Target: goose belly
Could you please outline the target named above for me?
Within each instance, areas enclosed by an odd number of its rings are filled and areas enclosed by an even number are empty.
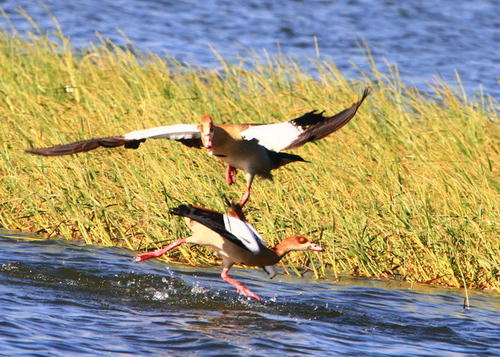
[[[215,155],[219,156],[225,163],[234,167],[256,175],[268,176],[269,173],[272,167],[271,162],[266,149],[255,141],[247,142],[249,141],[240,141],[233,144],[230,150],[221,150],[220,155],[216,150]]]

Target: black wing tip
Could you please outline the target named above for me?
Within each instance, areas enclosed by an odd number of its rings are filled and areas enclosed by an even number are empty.
[[[306,127],[304,126],[312,126],[316,124],[320,123],[326,120],[331,119],[335,117],[335,115],[331,117],[324,115],[325,111],[321,111],[316,109],[308,112],[297,118],[290,120],[294,125]],[[372,87],[366,87],[363,92],[361,98],[350,107],[354,107],[358,108],[372,91]]]
[[[141,143],[145,141],[145,139],[129,140],[122,136],[113,136],[111,137],[97,138],[79,141],[71,143],[42,148],[30,148],[25,150],[27,153],[45,156],[60,156],[74,154],[91,151],[99,147],[111,148],[115,147],[124,146],[127,148],[138,148]]]
[[[169,210],[170,214],[181,216],[193,218],[194,217],[209,216],[214,214],[221,215],[221,213],[210,209],[195,205],[191,204],[182,204]]]
[[[46,147],[44,148],[33,148],[25,149],[24,152],[27,153],[36,155],[49,157],[50,156],[57,156],[68,155],[73,154],[78,152],[70,152],[66,151],[64,152],[60,152],[57,147]]]
[[[358,105],[360,105],[372,91],[372,87],[366,87],[363,92],[362,96],[358,102]]]
[[[41,148],[31,148],[23,150],[27,153],[42,156],[50,157],[51,156],[59,156],[75,154],[81,152],[81,151],[70,147],[65,145],[64,146],[60,145],[62,146],[57,146]]]
[[[356,113],[357,111],[364,101],[372,91],[372,88],[370,87],[366,87],[363,91],[363,92],[360,99],[344,112],[355,110],[354,111],[351,115],[352,115],[346,122],[346,123],[352,119]],[[336,116],[335,114],[334,118]]]
[[[304,127],[313,125],[318,123],[321,122],[327,118],[327,117],[324,116],[325,111],[320,111],[316,109],[306,113],[299,117],[291,120],[290,122],[297,126],[299,126]]]
[[[338,130],[348,123],[353,118],[365,99],[372,91],[371,87],[366,87],[364,90],[360,99],[349,107],[332,116],[326,117],[323,116],[323,112],[319,112],[316,110],[309,112],[298,118],[291,121],[296,125],[301,125],[305,127],[305,131],[294,141],[281,150],[288,150],[302,145],[308,142],[315,141],[323,138]],[[293,160],[297,162],[302,160]]]
[[[192,205],[181,204],[183,205],[180,205],[171,209],[170,210],[169,212],[174,215],[183,216],[189,215],[193,207]]]
[[[44,148],[29,148],[24,150],[25,153],[34,154],[36,155],[49,156],[46,152],[46,149]]]
[[[357,110],[368,96],[369,95],[370,95],[372,91],[372,87],[366,87],[363,91],[363,92],[360,99],[356,102],[349,108],[347,110],[354,108]]]

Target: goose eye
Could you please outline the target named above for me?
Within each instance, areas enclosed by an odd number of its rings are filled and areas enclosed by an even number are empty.
[[[307,238],[303,237],[299,237],[298,240],[300,244],[305,244],[308,240]]]

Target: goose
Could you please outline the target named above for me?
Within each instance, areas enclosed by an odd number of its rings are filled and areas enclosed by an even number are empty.
[[[231,277],[228,270],[235,264],[261,267],[271,279],[276,275],[274,267],[285,255],[292,251],[307,251],[324,252],[323,248],[316,244],[306,237],[298,235],[288,237],[272,248],[268,248],[264,240],[249,222],[245,221],[239,205],[234,205],[226,215],[209,209],[191,205],[181,205],[169,211],[173,214],[184,217],[190,226],[192,233],[188,238],[179,239],[161,249],[137,255],[134,261],[139,262],[149,259],[159,257],[171,250],[185,243],[202,245],[211,247],[222,259],[223,267],[221,274],[222,279],[236,288],[239,294],[255,299],[260,300],[261,298],[244,285]]]
[[[245,191],[239,203],[242,208],[250,198],[252,184],[256,175],[266,179],[272,179],[272,170],[293,162],[307,162],[301,156],[281,151],[297,148],[307,143],[324,138],[345,125],[354,117],[358,109],[369,94],[372,89],[366,88],[359,100],[348,108],[332,116],[323,116],[324,112],[310,111],[297,118],[285,122],[270,124],[226,124],[216,125],[209,115],[203,115],[199,124],[176,124],[133,131],[122,135],[89,139],[50,147],[25,149],[27,153],[46,156],[59,156],[90,151],[100,147],[110,148],[122,146],[136,149],[148,139],[168,139],[177,141],[189,147],[205,148],[209,154],[219,158],[227,164],[225,175],[226,182],[230,185],[235,182],[237,168],[245,171],[246,183]]]

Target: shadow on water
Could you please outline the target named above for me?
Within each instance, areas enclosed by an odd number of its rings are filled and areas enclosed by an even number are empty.
[[[452,355],[472,352],[476,355],[500,355],[497,324],[500,299],[495,293],[475,292],[471,301],[473,307],[465,312],[462,308],[462,297],[458,291],[435,288],[410,290],[394,283],[368,280],[352,280],[341,284],[282,276],[269,282],[259,270],[235,269],[233,275],[265,298],[261,301],[251,301],[236,294],[233,288],[219,278],[219,268],[195,268],[152,261],[133,263],[134,252],[125,249],[96,247],[63,241],[43,240],[10,232],[0,232],[0,320],[2,327],[0,340],[6,354],[43,352],[54,355],[68,353],[95,355],[100,353],[143,354],[165,353],[199,355],[235,354],[240,355],[274,355],[279,352],[291,355],[357,354],[376,355]]]

